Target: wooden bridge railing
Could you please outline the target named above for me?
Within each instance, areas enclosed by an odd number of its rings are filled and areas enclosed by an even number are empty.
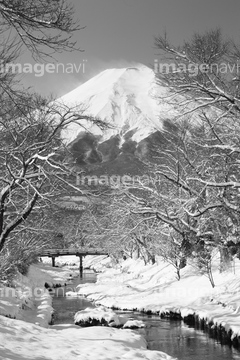
[[[89,255],[108,255],[108,253],[106,250],[102,249],[94,248],[95,249],[84,248],[80,248],[78,249],[44,249],[39,252],[39,256],[52,256],[52,255],[56,256],[73,255],[79,256],[79,254],[84,256]]]
[[[55,267],[55,258],[61,256],[65,256],[69,255],[78,256],[80,260],[80,267],[79,265],[80,273],[80,277],[82,277],[83,273],[83,265],[82,260],[83,256],[92,255],[104,255],[109,256],[108,252],[102,249],[96,249],[81,248],[77,249],[43,249],[38,255],[39,257],[43,257],[47,256],[52,258],[52,266]]]

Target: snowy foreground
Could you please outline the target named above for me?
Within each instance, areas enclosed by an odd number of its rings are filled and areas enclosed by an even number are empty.
[[[216,285],[213,290],[206,275],[200,275],[198,270],[191,265],[187,265],[181,272],[181,280],[177,281],[175,270],[173,266],[159,258],[155,265],[149,265],[145,266],[141,260],[134,260],[130,259],[123,261],[113,269],[109,268],[109,260],[104,260],[103,263],[95,263],[96,259],[88,259],[86,263],[89,266],[96,267],[98,271],[102,271],[96,284],[83,284],[78,286],[78,294],[83,295],[99,304],[109,307],[132,310],[140,310],[164,313],[179,313],[184,317],[191,314],[195,314],[204,319],[218,325],[222,324],[226,330],[232,329],[232,339],[236,336],[240,336],[240,261],[236,258],[228,270],[220,274],[219,269],[219,258],[216,253],[213,268],[213,275]]]
[[[130,330],[121,330],[103,327],[80,328],[74,325],[58,325],[50,329],[42,328],[38,326],[24,322],[0,317],[0,336],[1,340],[0,351],[0,358],[6,360],[11,359],[48,360],[46,359],[67,360],[77,359],[86,360],[115,360],[127,359],[131,360],[138,359],[150,359],[148,360],[172,359],[165,354],[155,351],[146,350],[146,345],[141,336]]]
[[[45,283],[51,286],[54,284],[64,284],[74,275],[74,271],[70,269],[52,268],[48,265],[40,265],[30,267],[28,278],[20,275],[15,278],[15,288],[0,287],[0,359],[5,360],[67,360],[79,359],[82,360],[114,360],[123,359],[170,360],[172,358],[164,353],[157,351],[151,351],[146,349],[146,343],[142,336],[128,329],[119,329],[104,327],[97,327],[83,328],[70,324],[51,326],[47,325],[51,320],[51,315],[53,310],[51,306],[52,299],[48,291],[44,287]]]
[[[53,269],[49,264],[39,264],[30,267],[28,278],[20,275],[15,278],[15,288],[0,287],[0,359],[23,360],[52,360],[79,359],[84,360],[147,359],[151,360],[172,359],[167,354],[159,352],[147,350],[145,340],[137,333],[131,330],[100,326],[96,327],[82,328],[73,324],[49,326],[52,312],[52,299],[44,285],[65,284],[78,272],[77,267],[70,266],[77,263],[78,259],[63,257],[56,260],[59,265],[69,265]],[[88,309],[75,315],[75,319],[80,320],[92,316],[101,318],[103,312],[110,321],[121,321],[115,317],[113,311],[102,307],[141,310],[164,313],[171,312],[177,312],[184,316],[191,314],[196,314],[216,324],[222,324],[226,330],[231,329],[234,336],[240,336],[240,261],[236,258],[229,270],[219,274],[219,260],[217,254],[213,267],[213,275],[216,285],[213,290],[207,277],[190,265],[181,270],[181,280],[177,281],[174,267],[158,258],[156,264],[144,266],[141,260],[128,259],[113,267],[110,258],[88,256],[85,260],[84,266],[95,268],[99,273],[97,283],[82,284],[72,291],[68,296],[84,296],[94,301],[100,307],[96,309]]]

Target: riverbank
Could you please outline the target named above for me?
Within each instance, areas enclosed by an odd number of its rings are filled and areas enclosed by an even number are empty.
[[[50,265],[39,263],[40,264],[30,265],[27,276],[23,276],[19,272],[12,281],[12,287],[0,285],[0,315],[6,316],[10,318],[21,320],[45,327],[47,327],[51,320],[53,311],[52,304],[52,298],[45,286],[47,284],[52,287],[62,285],[75,273],[71,269],[53,268]]]
[[[78,293],[85,296],[99,304],[115,309],[142,311],[149,313],[159,314],[161,317],[167,316],[186,320],[189,323],[199,325],[199,328],[204,328],[214,331],[218,337],[223,338],[223,342],[232,344],[235,346],[240,346],[240,262],[237,258],[228,270],[221,273],[219,271],[219,258],[217,253],[212,268],[213,276],[216,286],[212,287],[206,275],[201,275],[197,269],[191,265],[187,265],[181,272],[181,281],[177,280],[175,270],[173,266],[159,258],[156,264],[152,265],[144,265],[143,261],[128,259],[122,262],[113,268],[103,265],[96,284],[83,284],[79,286]],[[88,266],[94,267],[94,258],[88,260]]]
[[[47,329],[21,321],[9,319],[0,316],[0,336],[1,340],[0,351],[0,358],[5,360],[10,359],[27,360],[25,359],[63,360],[74,360],[78,359],[85,360],[119,360],[126,359],[133,360],[137,359],[158,360],[170,360],[171,358],[165,354],[160,352],[147,350],[145,341],[141,336],[129,330],[120,330],[109,328],[100,327],[82,328],[72,325],[59,325]]]
[[[64,284],[79,271],[70,267],[60,268],[54,268],[45,264],[39,264],[30,267],[27,278],[19,274],[14,280],[14,288],[1,287],[0,306],[0,359],[5,360],[28,360],[26,359],[37,360],[41,359],[48,360],[74,360],[78,359],[83,360],[117,360],[128,359],[134,360],[140,358],[144,360],[171,360],[172,358],[163,352],[147,350],[146,342],[142,336],[130,330],[122,330],[111,328],[98,327],[84,328],[70,324],[58,325],[53,326],[49,325],[53,309],[52,306],[52,299],[44,285],[48,284],[50,286]]]

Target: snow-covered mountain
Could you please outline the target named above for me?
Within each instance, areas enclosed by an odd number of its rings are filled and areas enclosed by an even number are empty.
[[[179,101],[186,100],[182,97],[172,97],[170,102],[167,98],[170,94],[169,89],[163,84],[156,83],[154,71],[142,64],[134,67],[106,70],[57,100],[71,106],[75,106],[83,110],[86,115],[91,115],[108,123],[110,127],[103,131],[95,126],[91,126],[88,121],[83,124],[89,131],[83,131],[82,127],[75,123],[71,124],[61,133],[69,147],[77,164],[102,164],[111,163],[104,171],[118,172],[123,168],[122,172],[128,173],[134,169],[137,174],[141,166],[137,161],[150,156],[154,144],[164,148],[166,127],[172,126],[172,120],[184,113]]]
[[[62,133],[63,138],[69,146],[76,161],[80,165],[88,163],[104,163],[115,160],[120,157],[120,163],[130,164],[128,157],[140,158],[147,152],[148,146],[152,141],[151,136],[155,137],[153,142],[161,141],[158,136],[156,140],[156,134],[162,134],[165,122],[179,114],[179,107],[160,99],[168,94],[168,88],[163,85],[156,84],[155,75],[153,70],[143,65],[139,65],[135,67],[116,69],[109,69],[102,72],[77,88],[57,100],[66,104],[72,107],[76,106],[77,110],[84,110],[85,114],[99,118],[109,124],[109,128],[103,131],[97,127],[92,125],[88,122],[82,122],[89,132],[83,131],[82,127],[75,123],[70,124]],[[113,168],[119,165],[114,164]]]
[[[121,139],[127,132],[132,131],[132,140],[138,142],[153,132],[162,128],[162,123],[159,119],[159,105],[157,101],[154,97],[156,89],[154,72],[150,68],[143,66],[118,69],[109,69],[102,72],[85,83],[64,96],[59,100],[72,106],[80,104],[87,114],[100,118],[110,124],[111,128],[103,132],[99,129],[95,127],[90,129],[94,134],[102,136],[101,141],[104,141],[117,134]],[[63,137],[68,143],[73,141],[82,130],[77,124],[71,124],[63,133]]]

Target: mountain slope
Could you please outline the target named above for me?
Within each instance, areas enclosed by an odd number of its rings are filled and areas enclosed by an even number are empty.
[[[182,96],[172,96],[170,102],[169,97],[170,93],[168,88],[163,84],[156,84],[154,71],[143,65],[119,69],[109,69],[102,72],[85,83],[62,97],[58,100],[70,106],[78,106],[85,111],[85,115],[91,115],[105,121],[111,127],[103,131],[85,121],[84,125],[88,131],[84,131],[80,124],[71,124],[62,132],[62,136],[68,145],[75,161],[80,166],[90,164],[92,171],[111,173],[118,172],[121,168],[121,173],[131,175],[131,170],[135,173],[145,171],[141,164],[141,160],[146,160],[153,156],[153,150],[156,146],[160,149],[165,147],[165,137],[174,132],[175,128],[173,122],[183,114],[185,110],[190,110],[192,105]],[[197,121],[200,111],[189,115]],[[189,105],[184,109],[178,104],[185,102]],[[95,166],[93,171],[93,163],[101,168]],[[164,131],[171,128],[170,132]]]
[[[120,138],[129,131],[133,131],[132,140],[138,142],[156,130],[162,128],[161,122],[158,118],[159,112],[159,107],[156,100],[153,97],[156,88],[154,76],[154,72],[150,69],[144,66],[136,68],[112,69],[104,71],[87,82],[64,96],[60,100],[72,106],[81,103],[83,108],[86,109],[86,113],[102,119],[111,125],[111,129],[109,129],[103,133],[99,129],[89,127],[94,134],[101,136],[101,142],[106,140],[115,135],[119,135]],[[64,139],[69,143],[76,139],[76,135],[82,130],[75,124],[71,124],[63,134]]]

